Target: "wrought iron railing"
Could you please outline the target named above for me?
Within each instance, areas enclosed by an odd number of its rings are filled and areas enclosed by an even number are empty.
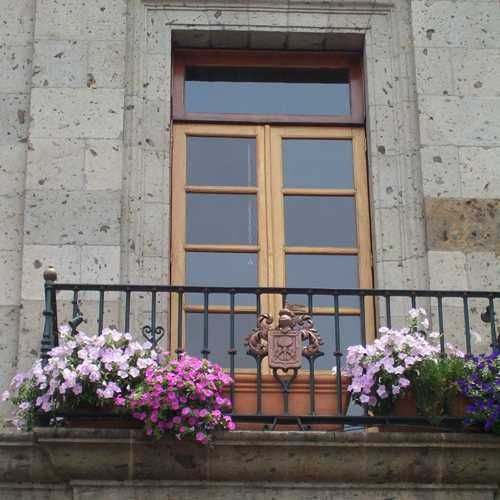
[[[45,271],[45,321],[40,354],[44,360],[49,350],[58,343],[58,294],[65,291],[72,308],[67,322],[75,332],[84,320],[80,307],[90,292],[97,295],[96,332],[100,333],[106,327],[105,318],[106,295],[113,294],[120,304],[119,322],[123,331],[130,332],[133,298],[137,296],[149,303],[148,323],[140,329],[143,336],[153,344],[163,343],[166,350],[175,345],[174,352],[179,356],[184,352],[205,358],[220,357],[221,353],[211,350],[213,337],[217,332],[211,331],[210,318],[212,314],[224,314],[228,319],[227,343],[223,350],[226,355],[226,368],[235,382],[228,395],[234,402],[238,400],[238,375],[242,374],[255,385],[253,411],[241,412],[235,404],[233,416],[236,421],[261,424],[270,429],[279,424],[293,424],[304,430],[313,425],[337,424],[345,426],[416,424],[429,423],[429,417],[372,416],[359,409],[348,408],[344,399],[347,382],[343,376],[343,360],[346,344],[353,343],[366,345],[367,339],[376,335],[377,326],[393,326],[395,318],[401,319],[402,310],[423,306],[432,311],[433,329],[441,334],[439,342],[443,355],[446,350],[448,321],[455,334],[452,340],[462,342],[465,352],[472,353],[474,331],[471,325],[471,317],[480,322],[483,333],[487,331],[488,340],[481,348],[496,349],[500,343],[496,328],[495,313],[500,292],[480,291],[349,289],[174,286],[170,285],[84,284],[58,283],[54,268]],[[334,401],[335,411],[330,413],[317,411],[317,382],[327,376],[335,390]],[[289,410],[289,398],[299,375],[307,389],[307,407],[299,412]],[[263,402],[265,390],[262,386],[270,380],[277,384],[281,399],[281,410],[266,411]],[[189,338],[195,333],[186,326],[186,311],[190,308],[203,318],[196,333],[202,344],[196,353],[189,346]],[[245,342],[237,334],[236,319],[240,313],[254,318],[256,327],[248,330]],[[283,309],[274,328],[273,319],[262,306],[270,304],[269,297],[278,297]],[[439,425],[445,428],[461,428],[461,418],[444,417],[439,419]],[[157,309],[159,296],[165,296],[168,312],[162,316]],[[343,318],[356,318],[355,325],[346,333]],[[285,340],[284,344],[273,349],[271,339],[272,334]],[[329,326],[316,332],[311,321],[316,319]],[[158,316],[168,317],[168,324],[158,324]],[[302,301],[302,305],[289,305],[291,299]],[[462,331],[457,337],[457,324]],[[222,302],[224,307],[212,305]]]

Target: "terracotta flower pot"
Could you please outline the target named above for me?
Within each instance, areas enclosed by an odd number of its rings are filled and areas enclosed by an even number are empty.
[[[391,414],[391,416],[410,417],[419,416],[415,398],[413,392],[409,391],[399,399],[395,401]],[[401,425],[380,426],[380,432],[441,432],[440,426],[430,423],[426,425],[403,426]],[[459,394],[451,403],[447,416],[464,418],[466,411],[467,404],[470,404],[470,400],[463,395]],[[442,415],[437,415],[436,417],[444,416]]]
[[[235,378],[235,395],[233,409],[234,414],[255,414],[257,410],[256,383],[256,374],[237,374]],[[315,375],[315,414],[320,416],[337,415],[337,400],[336,379],[330,375]],[[307,374],[299,374],[292,384],[289,395],[289,409],[288,414],[294,416],[305,416],[310,414],[310,395],[309,378]],[[262,378],[262,405],[261,410],[263,415],[284,415],[282,388],[271,374],[264,374]],[[344,414],[348,407],[349,395],[347,388],[349,381],[347,377],[342,378],[342,409]],[[313,426],[313,430],[339,430],[341,426],[333,424],[318,424]],[[262,429],[262,424],[238,423],[237,429]],[[280,424],[276,429],[283,430],[297,430],[297,426]]]

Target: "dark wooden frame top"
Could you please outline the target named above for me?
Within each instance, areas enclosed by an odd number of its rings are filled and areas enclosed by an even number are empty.
[[[289,52],[261,51],[178,49],[174,53],[173,66],[172,111],[173,119],[177,121],[198,122],[271,123],[305,124],[330,124],[351,125],[363,125],[365,120],[364,105],[363,80],[361,58],[361,54],[357,53],[337,52]],[[329,116],[307,115],[281,115],[206,113],[186,112],[184,106],[184,93],[185,71],[187,66],[242,67],[270,67],[344,69],[348,70],[350,87],[350,115],[333,115]]]

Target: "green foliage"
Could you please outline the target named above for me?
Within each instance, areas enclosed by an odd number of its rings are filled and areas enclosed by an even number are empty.
[[[465,368],[463,358],[457,357],[440,357],[442,358],[424,360],[419,366],[412,376],[411,385],[415,397],[417,409],[420,414],[427,416],[437,416],[450,414],[456,402],[459,392],[457,381],[463,377]]]

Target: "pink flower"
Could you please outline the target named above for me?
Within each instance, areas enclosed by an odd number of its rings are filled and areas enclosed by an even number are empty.
[[[402,377],[399,380],[399,385],[403,388],[405,388],[409,386],[410,385],[410,381],[406,378]]]
[[[202,432],[197,432],[196,435],[196,441],[201,442],[199,443],[205,444],[208,442],[208,438],[206,434]]]

